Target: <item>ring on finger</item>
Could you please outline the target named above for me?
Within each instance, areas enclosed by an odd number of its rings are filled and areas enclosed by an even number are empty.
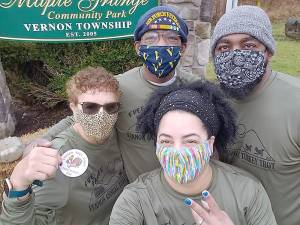
[[[204,220],[202,218],[197,221],[197,225],[201,225],[202,224]]]

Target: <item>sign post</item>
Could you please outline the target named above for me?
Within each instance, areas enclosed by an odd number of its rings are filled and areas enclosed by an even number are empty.
[[[227,12],[236,7],[238,3],[238,0],[227,0],[226,7],[226,12]]]

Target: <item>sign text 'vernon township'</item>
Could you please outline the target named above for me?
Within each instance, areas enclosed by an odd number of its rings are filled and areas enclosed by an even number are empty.
[[[45,23],[37,24],[24,24],[24,29],[25,27],[26,31],[41,32],[62,31],[69,31],[74,30],[73,24],[74,26],[75,24],[75,30],[83,30],[87,31],[91,30],[112,29],[127,29],[131,27],[133,22],[129,21],[116,21],[114,22],[95,22],[87,23],[89,22],[79,23],[74,23],[76,24],[70,23],[55,23],[43,24]]]

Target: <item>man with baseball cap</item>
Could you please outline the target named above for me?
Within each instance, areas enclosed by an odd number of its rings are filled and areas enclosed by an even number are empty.
[[[129,181],[133,181],[141,174],[152,170],[160,166],[155,154],[155,148],[153,141],[144,139],[136,130],[136,119],[139,113],[142,111],[147,98],[155,89],[160,87],[174,84],[180,82],[190,82],[200,78],[176,69],[178,63],[186,48],[187,43],[188,29],[187,25],[183,19],[171,8],[167,6],[159,6],[151,9],[144,14],[139,20],[134,33],[135,47],[136,51],[143,63],[143,66],[137,67],[117,76],[122,93],[121,100],[121,107],[116,125],[118,141],[124,164]],[[73,118],[68,117],[56,125],[48,131],[45,137],[50,140],[67,127],[74,123]]]
[[[216,75],[223,90],[234,99],[234,105],[238,115],[238,121],[239,128],[235,144],[227,147],[234,165],[243,168],[259,178],[269,195],[278,224],[287,225],[298,225],[300,220],[300,138],[300,80],[279,72],[272,71],[270,61],[276,50],[270,20],[263,10],[254,6],[239,6],[222,16],[216,25],[212,36],[211,51],[213,57]]]
[[[190,74],[185,73],[175,68],[186,48],[187,44],[188,28],[185,22],[172,8],[165,6],[158,6],[145,13],[139,20],[134,34],[135,46],[136,51],[143,63],[143,66],[135,68],[117,77],[123,94],[121,98],[121,102],[122,106],[116,126],[122,156],[127,175],[130,181],[135,180],[138,175],[152,170],[159,167],[159,163],[155,154],[155,148],[153,141],[144,139],[136,130],[137,116],[143,109],[147,99],[154,90],[163,86],[172,85],[179,82],[192,82],[198,78]]]

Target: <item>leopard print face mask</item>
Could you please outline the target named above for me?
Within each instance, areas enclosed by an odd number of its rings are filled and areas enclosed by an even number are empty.
[[[118,113],[113,114],[109,114],[105,111],[100,111],[94,115],[90,115],[86,114],[79,110],[77,110],[74,114],[74,116],[75,122],[79,123],[81,126],[86,135],[90,137],[95,139],[98,143],[103,143],[111,134],[114,126],[117,120],[118,114]]]

